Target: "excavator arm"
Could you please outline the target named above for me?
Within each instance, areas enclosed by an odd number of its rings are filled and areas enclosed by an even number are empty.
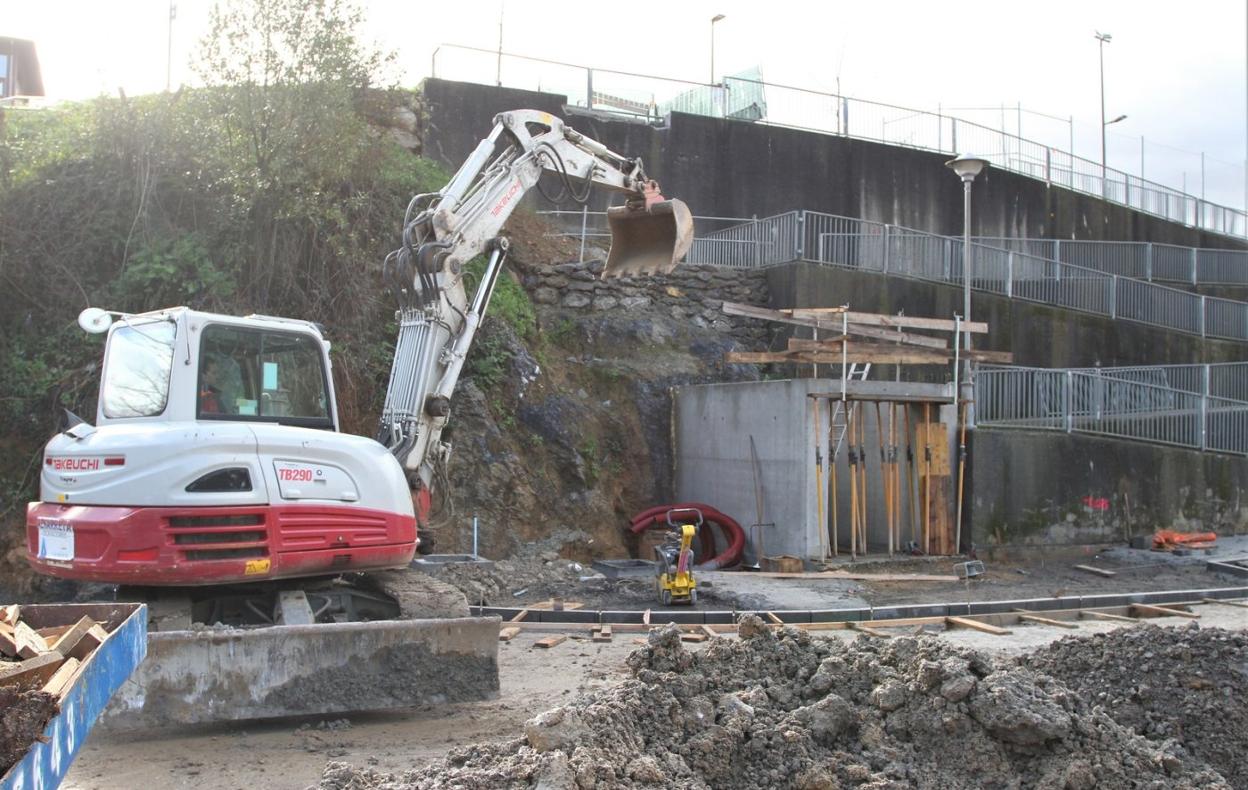
[[[665,273],[673,270],[692,244],[692,216],[680,200],[663,200],[656,183],[647,177],[640,159],[625,157],[566,126],[561,119],[544,112],[519,110],[496,115],[494,126],[441,191],[414,196],[408,207],[402,229],[402,245],[385,259],[383,273],[397,300],[398,337],[378,438],[403,464],[414,492],[431,489],[444,470],[451,448],[439,438],[450,414],[450,398],[506,260],[508,244],[499,231],[525,195],[547,171],[559,176],[561,192],[584,204],[593,183],[625,195],[624,205],[608,210],[613,242],[603,277]],[[470,299],[463,279],[467,262],[486,252],[490,256]]]

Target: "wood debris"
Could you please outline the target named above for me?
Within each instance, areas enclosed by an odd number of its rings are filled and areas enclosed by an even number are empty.
[[[74,623],[36,628],[22,619],[19,605],[0,606],[0,686],[14,688],[20,691],[42,691],[64,699],[89,656],[107,639],[107,630],[92,618],[84,616]]]

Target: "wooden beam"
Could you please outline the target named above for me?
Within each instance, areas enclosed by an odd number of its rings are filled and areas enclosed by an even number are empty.
[[[892,635],[877,629],[877,628],[854,621],[848,621],[848,629],[860,632],[876,638],[889,639]]]
[[[855,324],[901,328],[923,329],[946,332],[953,332],[959,323],[953,320],[924,317],[898,316],[882,314],[854,312],[850,311],[845,314],[848,323]],[[976,334],[986,334],[989,330],[987,322],[961,322],[961,331]],[[795,317],[803,316],[801,311],[795,311]]]
[[[511,618],[509,622],[516,623],[523,621],[527,616],[529,612],[528,608],[523,609]]]
[[[1201,618],[1200,614],[1169,607],[1163,606],[1144,604],[1132,604],[1130,609],[1145,614],[1150,614],[1154,616],[1175,616],[1196,619]]]
[[[719,635],[711,626],[706,624],[699,625],[699,629],[709,637],[715,637]]]
[[[1107,569],[1099,568],[1089,565],[1077,564],[1073,566],[1074,569],[1098,575],[1107,578],[1116,576],[1116,572]]]
[[[701,632],[687,632],[681,634],[681,640],[688,642],[702,642],[707,640],[708,638],[706,634]]]
[[[949,347],[948,342],[942,339],[922,335],[918,335],[878,328],[867,327],[851,324],[844,328],[848,335],[839,335],[832,337],[821,337],[817,340],[809,339],[800,339],[806,343],[811,344],[810,349],[818,348],[818,344],[826,342],[833,344],[839,344],[845,338],[849,336],[869,338],[874,341],[881,341],[895,345],[899,344],[917,346],[936,349],[944,349]]]
[[[556,635],[539,639],[534,643],[536,647],[547,649],[552,648],[567,640],[568,636],[566,635]]]
[[[771,364],[775,363],[818,364],[863,363],[868,362],[879,364],[943,365],[955,359],[953,350],[943,352],[931,349],[897,347],[873,349],[859,349],[852,343],[844,356],[838,351],[799,351],[751,352],[738,351],[725,353],[725,361],[734,364]],[[1013,353],[973,350],[959,352],[959,359],[969,358],[973,361],[997,364],[1008,364],[1013,362]]]
[[[960,626],[990,634],[997,635],[1007,635],[1012,633],[1009,629],[1003,628],[977,620],[966,617],[958,617],[952,616],[944,618],[948,627]]]
[[[499,632],[499,641],[506,642],[510,641],[521,632],[521,628],[517,626],[509,626],[507,627],[502,627]]]
[[[14,634],[18,656],[23,659],[30,659],[49,650],[46,640],[24,622],[19,620],[15,625]]]
[[[50,651],[22,661],[0,665],[0,685],[14,685],[26,688],[40,688],[53,676],[65,658],[58,652]]]
[[[1080,610],[1080,616],[1093,619],[1122,622],[1139,623],[1137,618],[1093,610]]]
[[[1207,604],[1217,604],[1235,607],[1248,608],[1248,603],[1236,601],[1208,598],[1202,598],[1200,602]]]
[[[553,598],[538,603],[529,605],[527,608],[532,610],[547,611],[556,611],[577,610],[584,607],[584,603],[573,601],[559,601]]]
[[[779,625],[784,625],[784,621],[772,612],[768,611],[769,612],[765,612],[766,617],[769,619],[771,623]]]
[[[959,576],[951,575],[917,574],[901,573],[875,573],[840,571],[829,571],[793,573],[773,572],[749,572],[750,577],[763,578],[812,580],[827,579],[898,582],[960,582]]]
[[[1049,626],[1071,629],[1078,629],[1078,624],[1071,622],[1049,618],[1029,613],[1024,610],[1017,609],[1014,611],[1019,612],[1019,620]]]
[[[798,308],[783,308],[778,311],[787,315],[792,315],[798,312],[805,314],[814,314],[818,315],[833,314],[838,315],[842,313],[848,312],[848,306],[841,306],[839,307]]]
[[[68,689],[80,665],[79,659],[67,658],[44,685],[41,690],[46,693],[59,697]]]
[[[68,658],[74,658],[80,661],[84,660],[100,643],[90,633],[90,629],[97,623],[89,617],[84,616],[57,638],[55,642],[50,643],[50,648],[59,652]]]
[[[597,642],[611,642],[613,637],[612,628],[612,624],[602,624],[600,628],[595,631],[592,637],[592,641]]]

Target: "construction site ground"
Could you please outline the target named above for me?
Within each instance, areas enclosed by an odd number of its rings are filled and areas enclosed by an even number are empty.
[[[304,788],[316,786],[328,761],[342,761],[358,768],[397,774],[432,763],[454,747],[477,742],[500,742],[519,737],[527,720],[588,693],[597,696],[633,676],[625,660],[645,634],[620,628],[609,642],[592,642],[589,630],[557,631],[568,639],[546,650],[535,643],[553,633],[531,625],[500,646],[500,694],[492,700],[394,712],[169,729],[153,732],[94,732],[62,786],[78,790],[144,787],[242,788],[254,786]],[[722,608],[723,599],[754,602],[764,608],[823,608],[882,603],[1004,599],[1167,589],[1192,589],[1232,586],[1245,582],[1205,571],[1204,555],[1181,557],[1120,548],[1099,555],[1034,558],[1022,563],[988,562],[987,574],[969,583],[841,580],[769,579],[743,573],[703,574],[717,594],[706,598],[705,607]],[[951,644],[1003,655],[1022,655],[1059,639],[1145,626],[1115,621],[1080,620],[1076,629],[1021,623],[1004,636],[963,629],[926,628]],[[1165,626],[1248,630],[1248,608],[1215,603],[1194,608],[1200,619],[1165,617],[1146,622]],[[898,559],[891,562],[857,561],[854,572],[949,574],[953,560]],[[562,569],[576,575],[572,582],[526,591],[512,606],[555,592],[573,600],[585,569]],[[604,589],[594,604],[636,609],[648,606],[640,592],[617,596]],[[815,639],[847,640],[874,638],[849,631],[817,631]],[[1117,572],[1110,578],[1074,569],[1073,564],[1089,564]],[[1227,557],[1248,555],[1228,542],[1218,554]],[[896,636],[913,634],[915,627],[889,629]],[[709,640],[684,646],[691,651],[705,650]],[[561,567],[565,560],[539,560],[541,565]],[[662,624],[662,613],[655,611],[651,622]]]

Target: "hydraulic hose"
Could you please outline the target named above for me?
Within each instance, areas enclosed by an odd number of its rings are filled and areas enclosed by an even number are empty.
[[[739,563],[744,549],[745,533],[738,522],[710,505],[693,502],[651,507],[634,516],[628,530],[637,535],[656,525],[667,526],[666,515],[669,511],[677,509],[696,509],[702,513],[703,523],[699,536],[702,551],[699,557],[700,562],[694,567],[699,570],[713,570],[730,567]],[[711,524],[718,526],[728,540],[728,547],[719,554],[707,557],[714,549],[713,531],[709,528]]]

